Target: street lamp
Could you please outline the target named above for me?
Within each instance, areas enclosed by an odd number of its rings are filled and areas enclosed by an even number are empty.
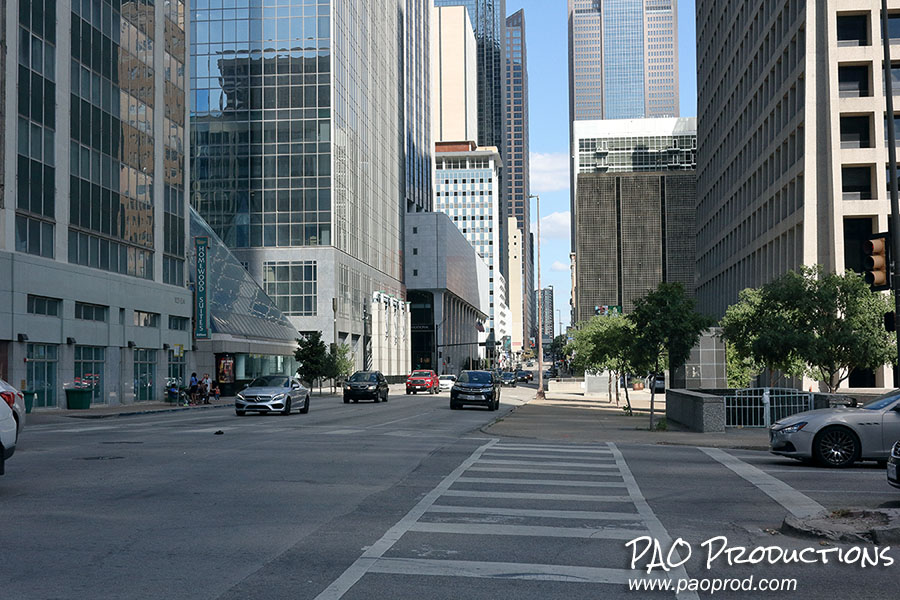
[[[538,304],[537,308],[538,324],[537,346],[538,362],[538,390],[535,398],[544,400],[542,359],[543,359],[542,337],[543,327],[542,297],[541,278],[540,255],[540,245],[541,241],[540,232],[540,195],[529,195],[529,199],[536,198],[537,238],[537,272]]]

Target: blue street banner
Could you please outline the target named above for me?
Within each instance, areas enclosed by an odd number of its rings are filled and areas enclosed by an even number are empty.
[[[194,239],[195,246],[196,268],[195,303],[195,339],[209,339],[210,335],[209,328],[208,297],[207,263],[209,247],[209,238],[205,236],[199,236]]]

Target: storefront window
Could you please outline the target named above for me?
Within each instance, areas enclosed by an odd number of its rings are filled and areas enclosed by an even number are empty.
[[[28,343],[27,350],[26,385],[29,390],[37,392],[34,407],[57,407],[57,375],[58,349],[57,345],[34,344]]]
[[[134,392],[136,401],[148,401],[157,399],[155,392],[155,386],[157,362],[157,351],[152,349],[134,349]]]
[[[174,350],[170,349],[168,352],[168,379],[181,385],[185,385],[185,355],[183,351],[179,357]]]
[[[74,370],[75,385],[93,386],[92,404],[105,403],[104,385],[105,359],[105,347],[75,346]]]

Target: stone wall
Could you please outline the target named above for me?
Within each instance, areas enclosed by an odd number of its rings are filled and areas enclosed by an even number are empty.
[[[725,404],[723,396],[691,390],[677,389],[678,390],[668,389],[666,393],[666,421],[677,423],[691,430],[704,433],[725,431]]]

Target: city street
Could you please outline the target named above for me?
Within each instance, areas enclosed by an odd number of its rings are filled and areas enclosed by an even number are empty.
[[[707,570],[705,540],[724,535],[730,547],[839,548],[775,533],[785,515],[819,507],[900,506],[900,493],[885,484],[884,471],[873,464],[840,471],[810,467],[761,452],[618,443],[570,444],[558,440],[493,436],[486,426],[498,418],[514,426],[517,407],[534,395],[534,386],[503,389],[501,411],[494,413],[476,408],[450,412],[447,396],[392,394],[389,403],[343,404],[338,397],[313,397],[309,415],[237,417],[225,408],[107,419],[63,419],[27,427],[0,483],[0,504],[6,517],[0,531],[0,595],[5,599],[112,598],[473,599],[571,599],[674,597],[674,593],[627,590],[628,580],[640,578],[649,553],[631,570],[632,549],[624,544],[643,535],[657,539],[665,557],[674,539],[683,538],[693,550],[684,568],[671,569],[670,578],[797,578],[796,591],[767,597],[815,598],[825,591],[840,598],[894,598],[897,568],[851,564],[727,565],[724,554]],[[716,598],[757,598],[765,593],[716,592]],[[685,543],[669,559],[686,558]]]

